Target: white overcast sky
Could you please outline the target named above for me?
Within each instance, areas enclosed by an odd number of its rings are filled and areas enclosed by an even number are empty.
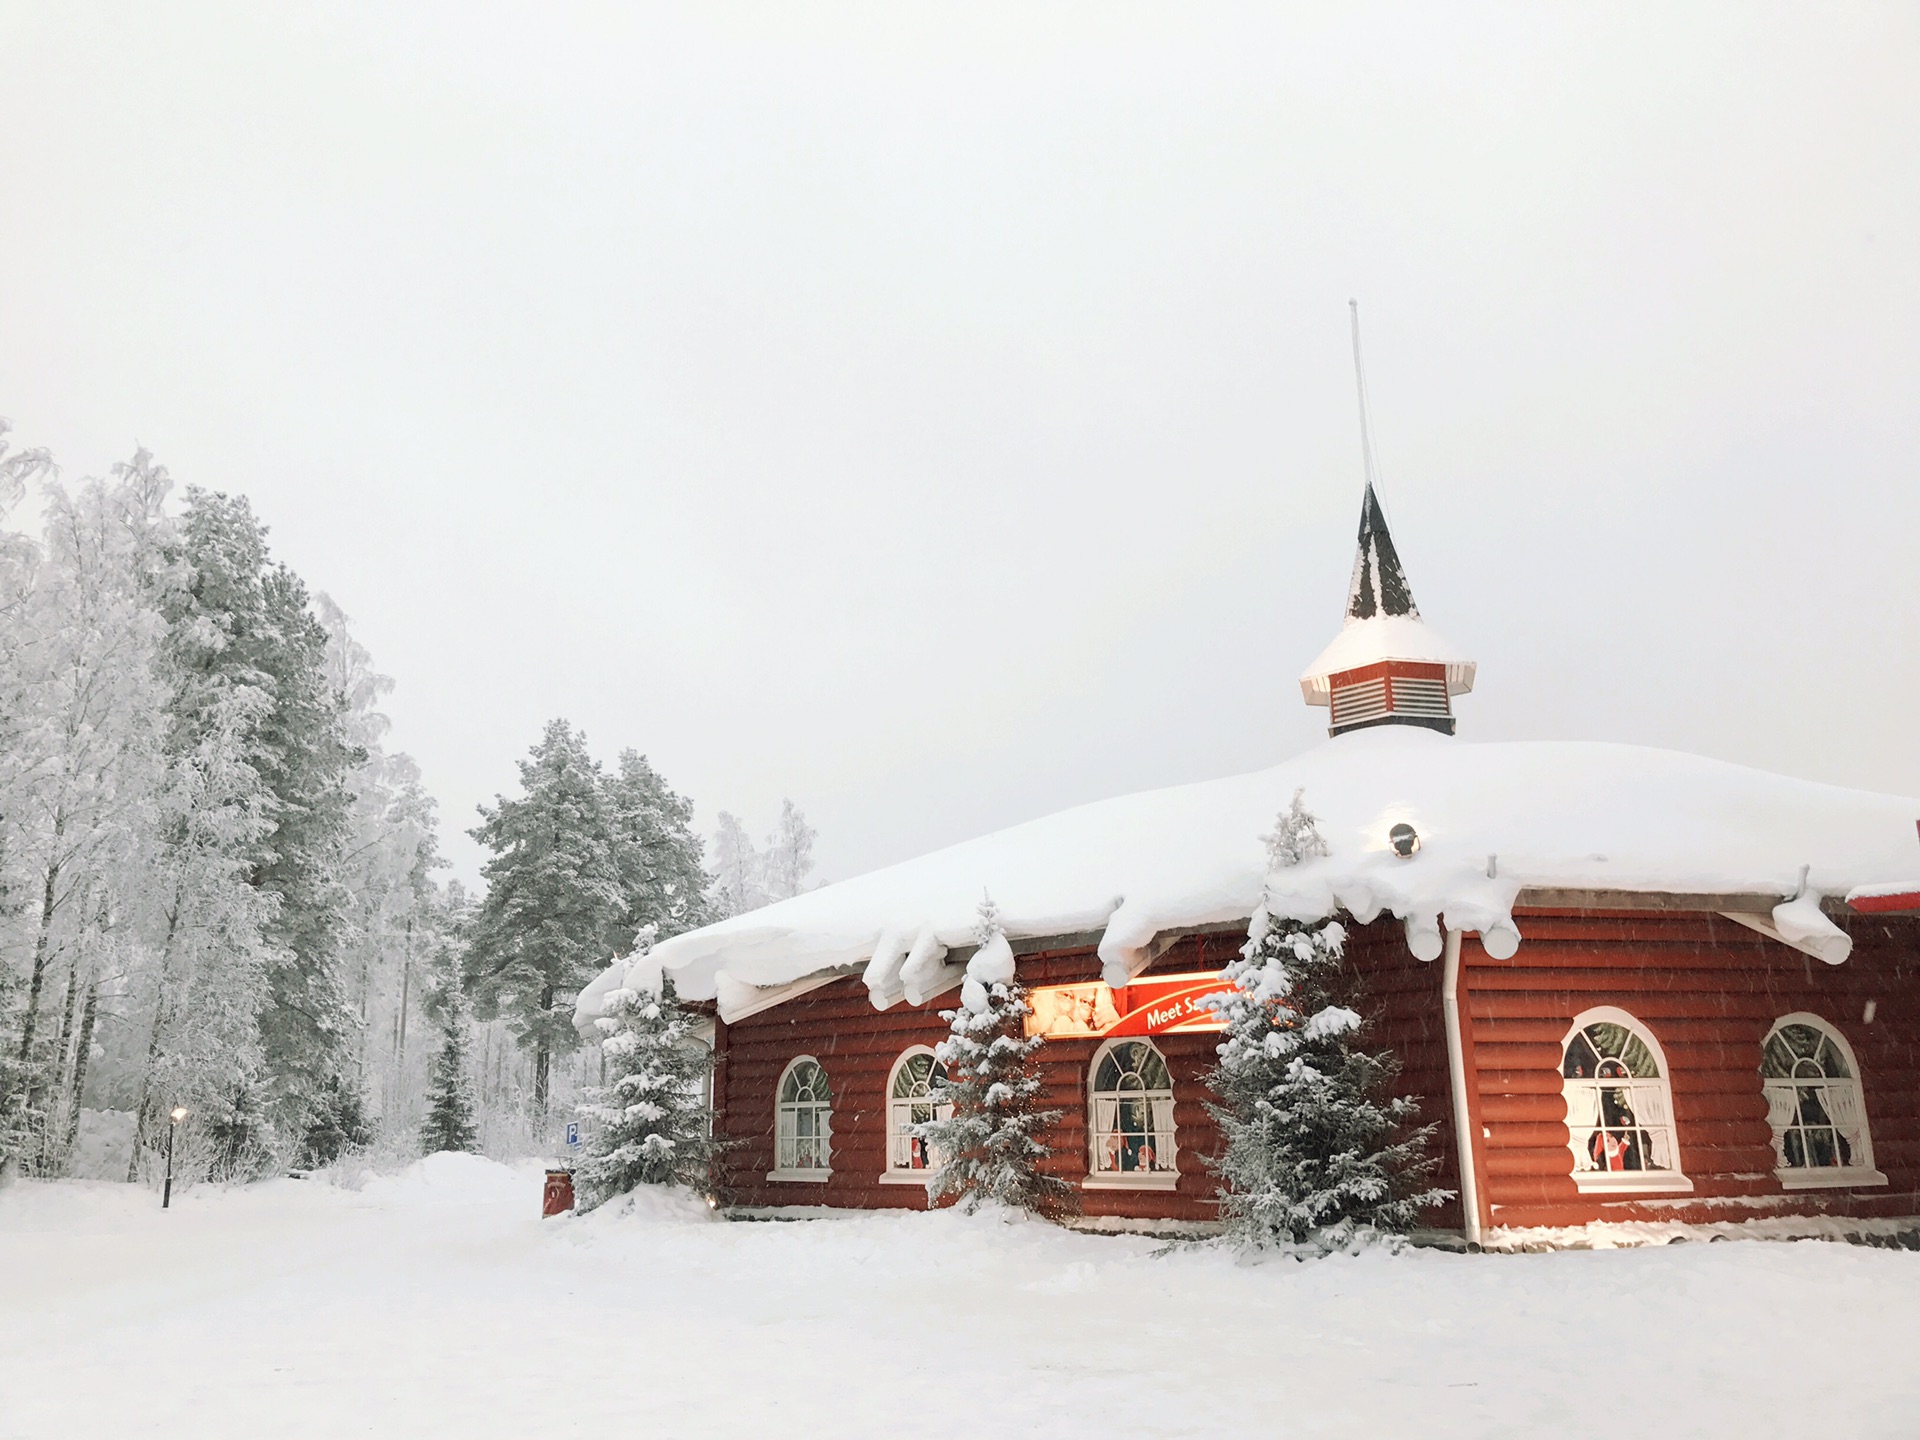
[[[1362,485],[1345,302],[1361,299],[1384,499],[1422,612],[1480,662],[1480,687],[1457,707],[1466,738],[1603,738],[1676,747],[1846,784],[1920,795],[1920,14],[1911,6],[937,6],[0,4],[0,411],[76,478],[148,445],[181,481],[251,495],[282,558],[344,606],[396,689],[394,741],[422,764],[460,874],[479,866],[464,830],[552,715],[582,724],[603,757],[634,745],[697,802],[703,830],[724,807],[764,832],[789,794],[819,826],[821,874],[834,879],[1078,801],[1271,764],[1324,735],[1294,681],[1339,623]]]

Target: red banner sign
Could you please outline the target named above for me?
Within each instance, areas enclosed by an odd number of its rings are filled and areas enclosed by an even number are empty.
[[[1027,1036],[1040,1035],[1048,1039],[1138,1036],[1180,1032],[1218,1031],[1224,1028],[1214,1013],[1203,1005],[1204,997],[1226,990],[1216,971],[1144,978],[1116,991],[1101,982],[1035,988],[1028,995],[1031,1012],[1024,1026]]]

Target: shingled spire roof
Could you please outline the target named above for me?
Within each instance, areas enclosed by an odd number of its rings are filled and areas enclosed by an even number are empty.
[[[1371,481],[1365,489],[1355,562],[1346,614],[1348,619],[1366,620],[1378,615],[1418,617],[1419,613]]]

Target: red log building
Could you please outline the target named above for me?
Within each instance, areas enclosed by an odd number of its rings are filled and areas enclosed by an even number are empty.
[[[1453,698],[1470,690],[1475,668],[1422,621],[1370,485],[1345,627],[1301,681],[1308,702],[1329,707],[1330,741],[1274,771],[1086,806],[674,938],[642,962],[673,974],[682,995],[716,1000],[714,1123],[733,1142],[725,1183],[731,1202],[746,1207],[924,1207],[927,1170],[909,1126],[932,1117],[927,1085],[971,946],[972,904],[987,887],[1001,906],[1044,1046],[1055,1170],[1079,1186],[1086,1224],[1208,1222],[1218,1183],[1205,1166],[1220,1140],[1203,1104],[1216,1038],[1190,1007],[1240,945],[1256,905],[1304,918],[1341,914],[1375,1037],[1400,1057],[1402,1085],[1440,1132],[1444,1184],[1460,1197],[1434,1221],[1474,1243],[1508,1244],[1602,1221],[1744,1222],[1833,1216],[1863,1227],[1920,1216],[1920,803],[1794,781],[1671,753],[1606,745],[1474,745],[1454,738]],[[1332,855],[1265,875],[1259,836],[1297,789],[1323,820]],[[630,975],[619,963],[582,995],[576,1022],[589,1034],[602,995]]]

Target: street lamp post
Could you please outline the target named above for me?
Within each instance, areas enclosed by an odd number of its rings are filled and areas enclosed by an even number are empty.
[[[170,1114],[170,1119],[166,1160],[166,1170],[163,1191],[163,1209],[169,1208],[173,1171],[174,1145],[176,1132],[180,1123],[189,1113],[185,1107],[175,1107]]]

